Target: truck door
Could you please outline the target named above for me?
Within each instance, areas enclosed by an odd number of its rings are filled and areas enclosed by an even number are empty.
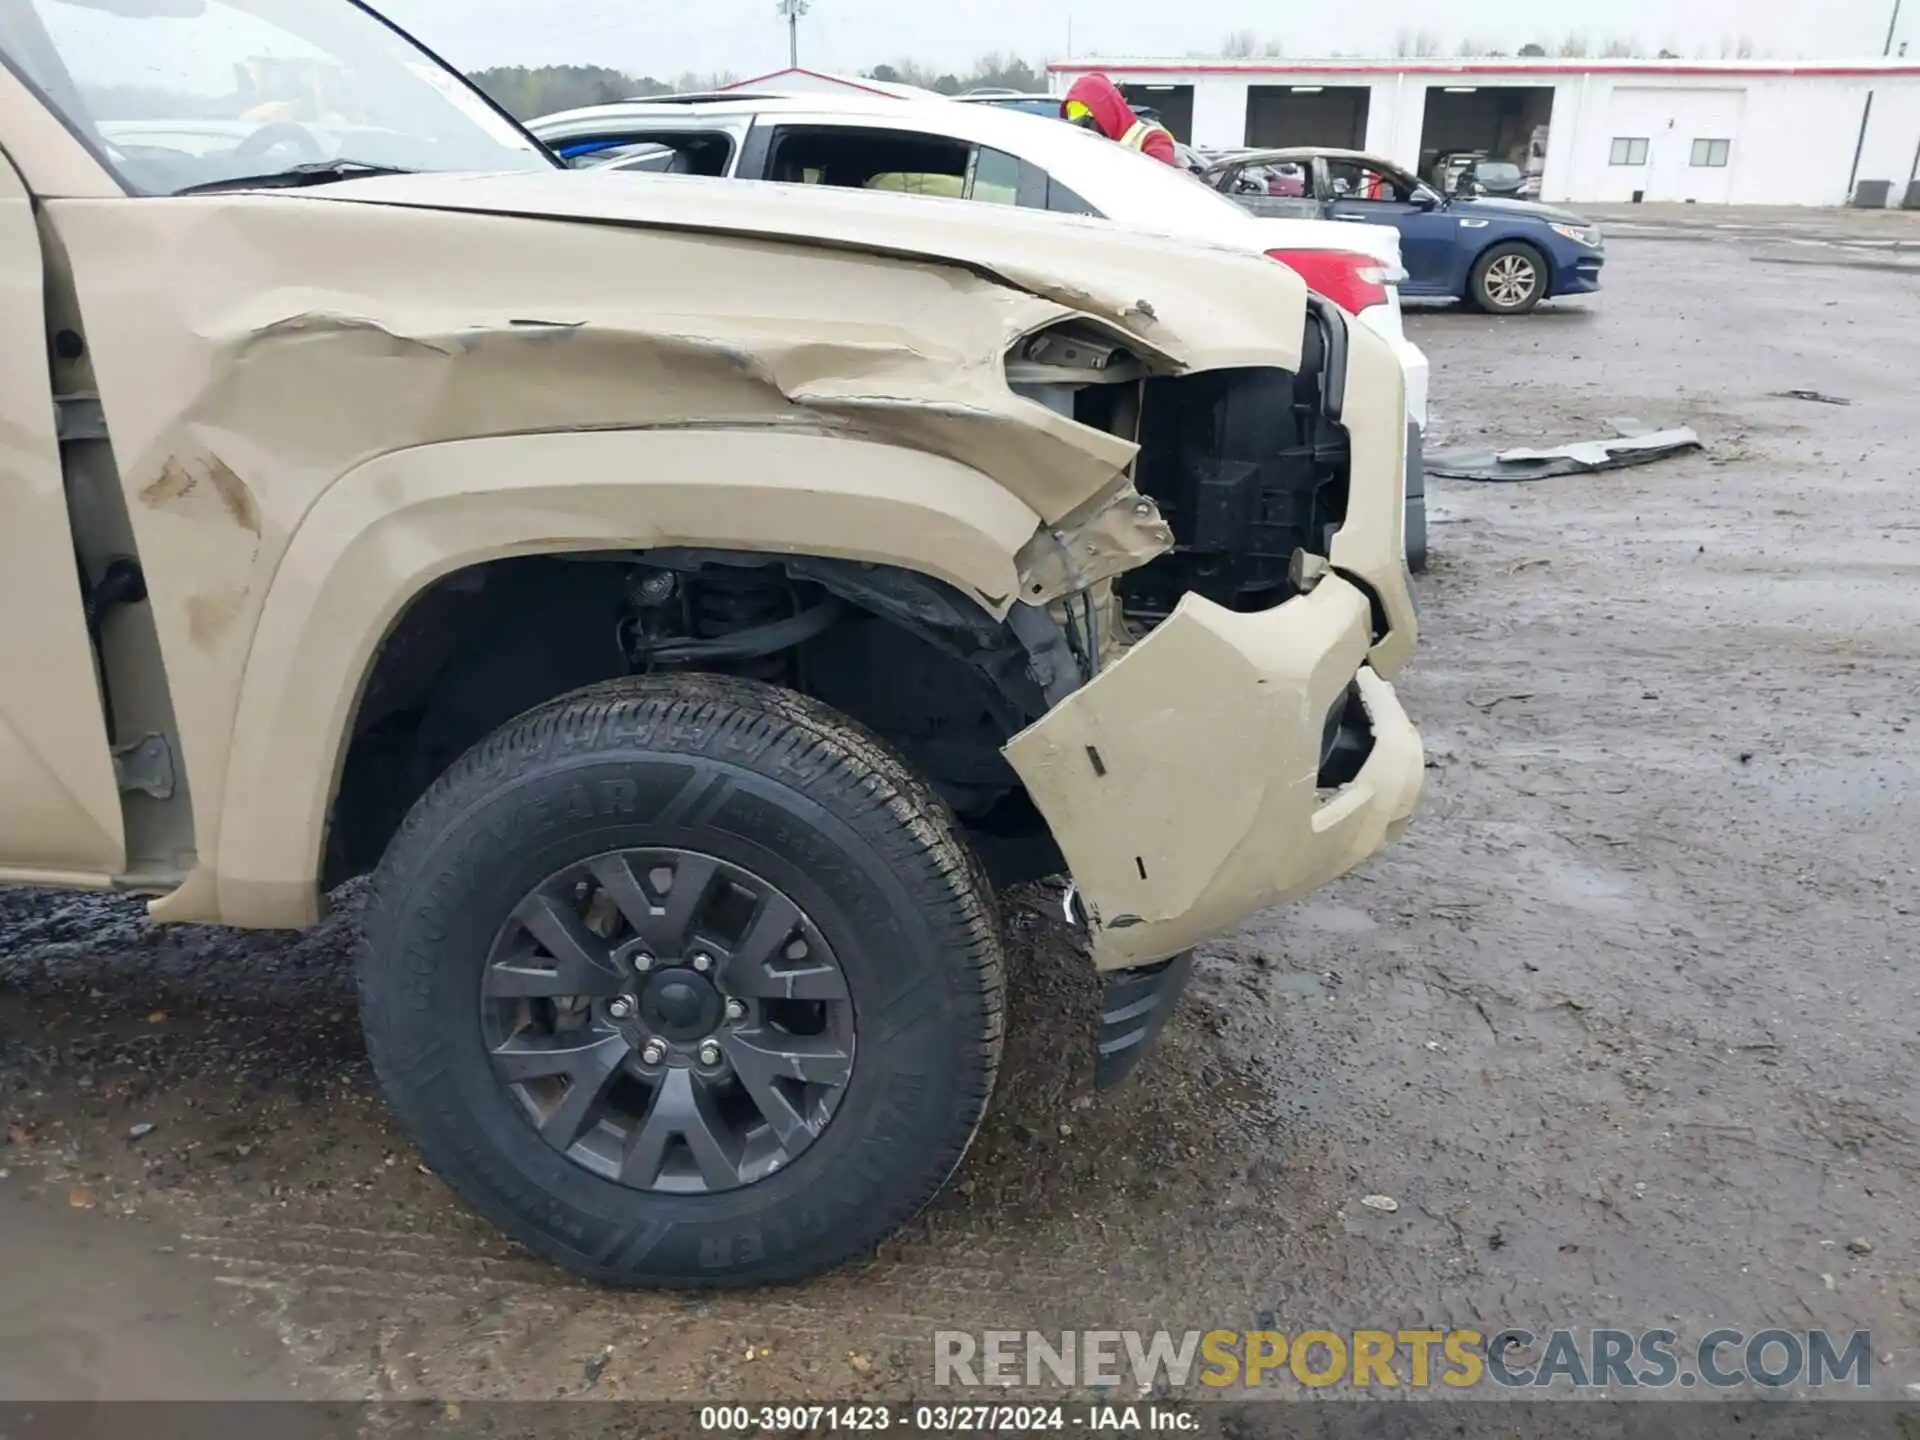
[[[105,726],[100,687],[84,611],[68,514],[50,378],[39,236],[29,194],[18,172],[0,156],[0,878],[101,882],[127,869],[121,807]]]

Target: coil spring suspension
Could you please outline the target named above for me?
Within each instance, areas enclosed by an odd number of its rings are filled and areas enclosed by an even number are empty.
[[[700,572],[689,589],[689,617],[694,634],[702,639],[718,639],[740,631],[782,620],[796,613],[792,597],[783,575],[778,570],[709,566]],[[780,655],[736,662],[738,672],[758,679],[777,680],[783,677],[786,662]]]

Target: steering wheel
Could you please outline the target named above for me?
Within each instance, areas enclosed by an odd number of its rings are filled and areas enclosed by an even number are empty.
[[[283,146],[291,146],[299,152],[299,161],[321,161],[326,156],[318,140],[303,126],[293,122],[277,121],[263,124],[238,144],[229,155],[233,161],[245,163],[260,161],[273,151]]]

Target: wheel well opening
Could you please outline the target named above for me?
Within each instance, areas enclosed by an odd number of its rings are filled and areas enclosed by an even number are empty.
[[[1002,884],[1054,873],[1063,867],[1045,826],[1000,752],[1005,740],[1048,708],[1032,675],[1028,650],[1010,628],[952,587],[913,572],[840,560],[689,550],[507,558],[456,572],[417,595],[383,642],[361,692],[329,817],[321,882],[328,887],[373,868],[413,804],[472,746],[522,713],[587,686],[631,675],[732,673],[808,694],[868,726],[933,783],[967,828],[991,873]]]

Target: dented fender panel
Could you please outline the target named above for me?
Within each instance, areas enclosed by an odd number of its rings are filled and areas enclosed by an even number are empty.
[[[983,207],[861,195],[779,196],[780,187],[693,186],[559,172],[550,177],[412,176],[286,192],[46,201],[48,226],[68,254],[173,696],[200,855],[245,857],[217,833],[248,795],[228,796],[244,672],[293,540],[342,478],[387,457],[454,442],[617,432],[760,433],[840,444],[840,465],[802,467],[816,493],[865,494],[938,461],[1002,492],[1001,513],[1027,516],[1024,534],[985,524],[1005,552],[990,563],[971,542],[946,561],[996,615],[1017,597],[1039,605],[1161,552],[1169,541],[1157,515],[1140,516],[1127,474],[1136,447],[1013,393],[1005,378],[1009,348],[1052,325],[1096,319],[1162,366],[1296,363],[1305,293],[1283,267],[1222,251],[1173,264],[1179,244],[1035,217],[980,217]],[[517,545],[531,552],[565,539],[570,518],[543,509],[565,476],[565,451],[513,448],[521,474],[489,481],[496,497],[523,486]],[[649,473],[633,469],[634,490],[585,529],[601,547],[689,529],[682,514],[647,515]],[[713,503],[692,543],[747,549],[767,537],[740,505]],[[720,446],[704,475],[722,494],[752,493],[759,449]],[[182,919],[227,918],[199,875],[174,900]],[[918,544],[905,523],[893,539],[860,542],[905,564]],[[431,568],[404,556],[394,574]],[[1231,290],[1243,304],[1210,305]]]
[[[227,924],[288,925],[311,921],[325,825],[360,685],[379,645],[413,596],[454,570],[506,555],[711,545],[894,565],[946,581],[990,613],[1005,614],[1017,582],[1009,551],[1035,524],[1034,512],[986,477],[941,457],[837,438],[773,431],[653,430],[505,437],[414,448],[371,461],[330,488],[293,535],[259,620],[237,701],[218,851],[217,912]],[[190,889],[156,911],[169,919],[189,918],[169,907],[195,903]]]
[[[1153,964],[1228,930],[1259,909],[1296,898],[1357,866],[1404,830],[1420,792],[1424,763],[1421,743],[1390,685],[1367,664],[1372,610],[1366,594],[1334,573],[1303,595],[1261,614],[1238,614],[1190,593],[1165,622],[1099,676],[1011,741],[1005,750],[1068,862],[1088,917],[1095,961],[1104,970]],[[1356,679],[1373,729],[1373,750],[1355,780],[1331,793],[1317,786],[1325,718]]]

